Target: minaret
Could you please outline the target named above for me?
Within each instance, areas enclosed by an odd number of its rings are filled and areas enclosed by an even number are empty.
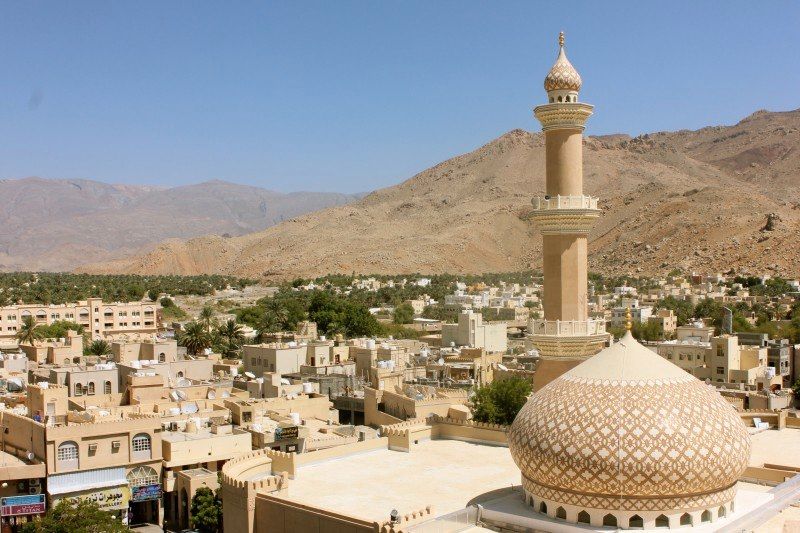
[[[541,124],[545,136],[546,154],[546,196],[534,199],[533,221],[543,235],[543,273],[544,277],[543,298],[544,318],[530,321],[530,341],[539,350],[541,358],[534,378],[534,390],[538,390],[555,378],[597,352],[607,343],[604,320],[591,320],[588,315],[587,240],[589,232],[600,214],[596,198],[583,194],[582,146],[585,123],[592,113],[593,105],[578,102],[578,93],[582,84],[582,79],[567,58],[564,48],[564,32],[559,34],[559,53],[556,61],[544,81],[544,87],[548,95],[548,103],[534,108],[534,114]]]

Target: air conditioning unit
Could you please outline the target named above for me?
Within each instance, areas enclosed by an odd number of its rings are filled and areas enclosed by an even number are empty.
[[[178,431],[178,423],[176,422],[171,422],[170,425],[170,431]]]
[[[29,494],[33,495],[42,493],[41,492],[41,487],[29,487]]]
[[[120,441],[112,441],[112,449],[119,449],[121,445]]]
[[[40,479],[29,479],[28,482],[29,487],[36,487],[40,486]]]
[[[97,450],[97,444],[89,444],[89,448],[88,446],[89,452],[96,452]]]

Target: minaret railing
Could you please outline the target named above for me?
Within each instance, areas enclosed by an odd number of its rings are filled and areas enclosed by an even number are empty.
[[[598,210],[598,198],[586,195],[557,195],[549,197],[537,197],[533,198],[532,203],[536,210],[552,210],[577,209]]]

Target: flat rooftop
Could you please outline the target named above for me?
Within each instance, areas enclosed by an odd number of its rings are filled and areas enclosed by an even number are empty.
[[[800,433],[800,429],[794,428],[786,428],[782,430],[769,430],[751,434],[752,449],[749,466],[762,466],[767,463],[796,467],[800,467]]]
[[[436,516],[462,509],[474,498],[487,492],[520,484],[520,474],[506,447],[477,444],[454,440],[427,440],[414,447],[410,453],[401,452],[384,449],[345,457],[301,467],[289,485],[287,499],[373,521],[387,520],[392,509],[397,509],[401,514],[418,510],[432,504]]]

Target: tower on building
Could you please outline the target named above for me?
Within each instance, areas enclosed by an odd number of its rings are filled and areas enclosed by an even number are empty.
[[[582,143],[586,120],[592,115],[593,106],[577,100],[583,80],[567,58],[564,47],[564,32],[559,34],[559,53],[555,63],[544,80],[544,87],[548,97],[548,103],[535,107],[534,114],[541,124],[545,136],[546,156],[546,196],[534,198],[533,221],[543,235],[543,298],[544,318],[532,320],[529,326],[530,341],[539,351],[541,359],[535,375],[534,390],[538,390],[557,377],[599,351],[606,345],[609,337],[605,330],[605,320],[593,320],[588,315],[588,269],[587,264],[588,234],[599,216],[598,199],[584,194],[583,190]]]

